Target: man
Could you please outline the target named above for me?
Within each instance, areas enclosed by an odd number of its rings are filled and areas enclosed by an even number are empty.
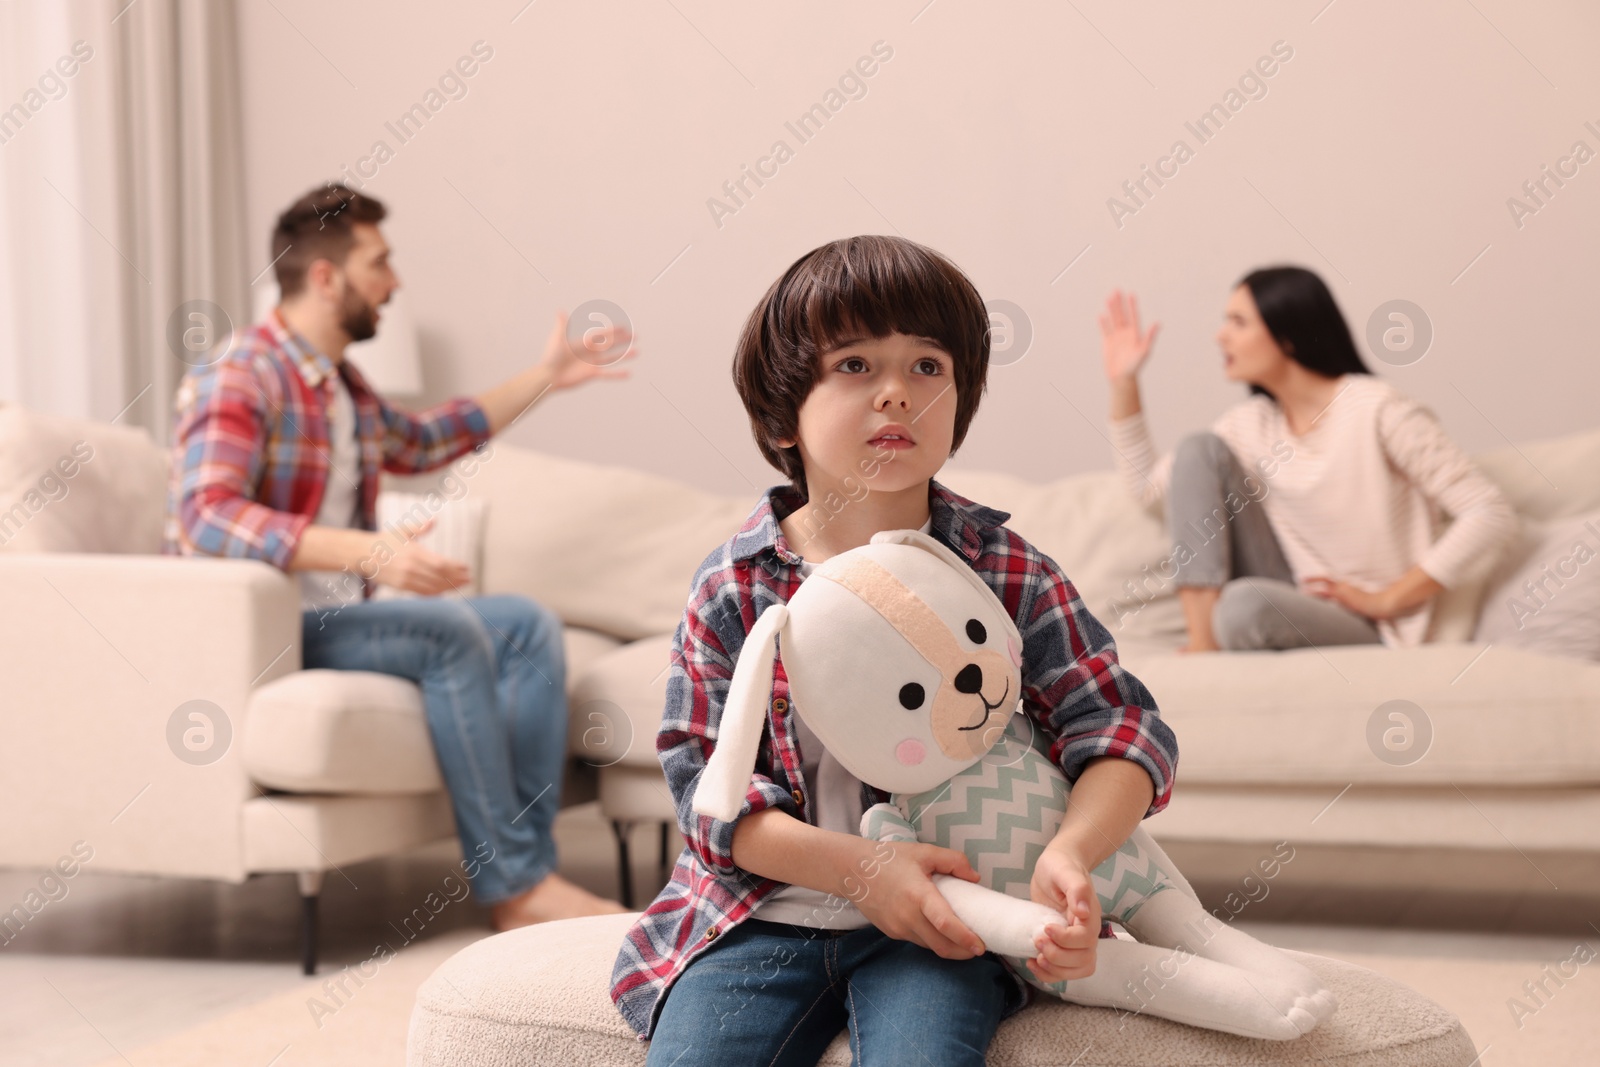
[[[441,467],[480,445],[548,393],[597,379],[629,376],[608,353],[627,347],[623,359],[637,354],[624,328],[590,331],[583,347],[569,342],[561,313],[539,363],[477,397],[455,399],[413,415],[377,397],[344,353],[348,345],[375,335],[380,309],[399,285],[379,226],[387,209],[371,197],[332,183],[305,194],[279,217],[271,242],[281,302],[263,322],[227,340],[225,354],[187,374],[178,393],[166,534],[166,552],[261,559],[300,578],[304,667],[379,671],[419,683],[438,760],[451,797],[463,852],[479,869],[472,886],[499,930],[559,918],[623,910],[558,876],[552,824],[558,809],[566,747],[567,708],[561,622],[553,613],[522,597],[439,597],[469,581],[468,567],[423,548],[416,539],[431,523],[376,533],[375,508],[380,469],[408,475]],[[420,598],[368,601],[372,582],[420,594]]]

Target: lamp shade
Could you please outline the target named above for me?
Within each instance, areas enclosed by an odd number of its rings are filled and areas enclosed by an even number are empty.
[[[388,302],[380,308],[377,331],[374,338],[347,346],[345,357],[357,366],[376,392],[385,397],[416,397],[423,392],[422,369],[416,329],[402,291],[396,289]],[[279,290],[275,279],[267,278],[256,285],[253,309],[254,322],[263,320],[279,301]]]

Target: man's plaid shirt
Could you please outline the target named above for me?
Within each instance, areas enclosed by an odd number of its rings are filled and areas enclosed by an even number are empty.
[[[226,352],[210,364],[193,368],[183,379],[177,396],[164,545],[165,553],[260,559],[286,570],[304,531],[318,513],[329,477],[345,478],[360,485],[360,526],[373,530],[380,469],[398,473],[419,473],[442,466],[490,438],[486,412],[471,398],[454,399],[416,415],[392,406],[372,391],[357,368],[347,360],[339,365],[284,325],[276,311],[261,323],[224,341]],[[359,471],[331,471],[328,415],[337,375],[344,379],[355,407],[360,456]]]
[[[783,884],[737,868],[731,856],[735,823],[693,813],[690,801],[717,737],[723,705],[745,636],[767,606],[788,601],[800,585],[800,561],[783,536],[778,522],[805,502],[792,486],[769,488],[737,534],[710,554],[697,571],[683,618],[674,635],[665,709],[656,745],[688,847],[680,855],[670,882],[628,932],[614,966],[610,996],[642,1041],[652,1033],[666,993],[681,971],[719,938],[750,916],[760,901]],[[1176,741],[1145,686],[1121,667],[1111,634],[1091,613],[1055,563],[1003,524],[1010,515],[974,503],[930,481],[931,533],[969,562],[1011,613],[1024,640],[1022,695],[1025,711],[1050,742],[1049,755],[1074,782],[1090,759],[1108,755],[1133,760],[1149,772],[1155,796],[1146,816],[1167,806],[1178,753]],[[803,778],[781,649],[776,663],[768,719],[741,817],[775,806],[812,823],[815,810]],[[863,786],[872,803],[888,800],[888,794]]]

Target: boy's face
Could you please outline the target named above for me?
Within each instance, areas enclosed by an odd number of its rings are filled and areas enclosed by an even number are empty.
[[[957,402],[952,357],[928,339],[893,333],[886,337],[852,340],[820,356],[820,377],[799,410],[797,437],[778,440],[778,447],[799,446],[811,496],[819,489],[864,484],[871,490],[890,492],[906,489],[935,476],[951,451]],[[900,435],[899,442],[885,438],[886,431]]]

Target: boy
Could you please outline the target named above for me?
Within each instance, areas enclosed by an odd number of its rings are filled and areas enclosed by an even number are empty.
[[[694,814],[689,803],[716,738],[723,703],[744,637],[762,610],[788,599],[815,565],[888,529],[922,528],[965,557],[1012,613],[1024,638],[1023,705],[1074,788],[1068,815],[1035,869],[1033,897],[1063,913],[1027,965],[1046,981],[1086,977],[1094,968],[1096,940],[1104,931],[1088,873],[1116,849],[1142,818],[1166,806],[1178,750],[1148,691],[1119,665],[1113,642],[1054,563],[1001,524],[1010,516],[963,499],[931,479],[963,440],[983,390],[989,352],[987,311],[966,275],[935,252],[899,238],[859,237],[829,243],[801,258],[769,290],[744,327],[734,360],[735,380],[762,454],[792,480],[767,492],[739,532],[702,563],[675,638],[667,702],[657,746],[687,842],[670,882],[626,936],[614,970],[611,997],[649,1048],[649,1064],[813,1064],[846,1024],[856,1064],[980,1064],[999,1021],[1026,1003],[1028,988],[959,921],[930,882],[936,872],[977,880],[963,854],[926,844],[881,845],[858,837],[860,814],[888,796],[849,776],[794,714],[778,649],[770,716],[743,812],[732,823]]]

